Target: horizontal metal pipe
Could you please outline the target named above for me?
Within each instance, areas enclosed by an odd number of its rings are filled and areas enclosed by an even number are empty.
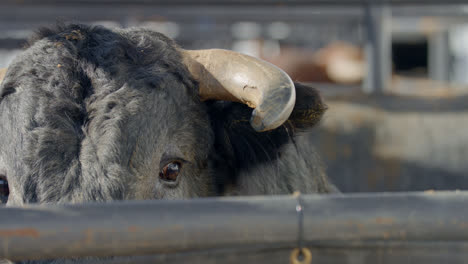
[[[13,260],[40,259],[93,256],[124,256],[158,254],[254,246],[291,248],[297,245],[298,231],[297,198],[290,196],[266,196],[262,197],[212,198],[176,201],[133,201],[70,205],[28,205],[23,208],[0,208],[0,259],[5,258]],[[305,245],[322,248],[345,247],[351,248],[392,246],[399,247],[420,241],[467,244],[468,240],[468,192],[437,192],[431,193],[320,195],[302,195],[303,213],[303,237]]]
[[[191,0],[112,0],[43,0],[39,2],[32,0],[24,0],[20,1],[14,0],[3,0],[5,3],[21,5],[30,4],[34,5],[49,4],[59,5],[80,4],[87,4],[98,5],[102,4],[123,5],[193,5],[237,5],[253,6],[266,5],[320,5],[353,5],[376,4],[390,4],[401,5],[424,4],[465,4],[466,0],[446,0],[442,1],[438,0],[259,0],[255,1],[245,0],[201,0],[197,1]]]
[[[155,16],[162,17],[166,20],[179,22],[202,23],[232,23],[238,21],[263,21],[267,22],[276,21],[288,21],[317,22],[325,19],[335,21],[352,20],[359,19],[363,13],[360,7],[339,8],[331,7],[316,7],[312,6],[304,7],[300,6],[283,8],[276,6],[255,7],[243,6],[234,6],[227,9],[222,6],[140,6],[136,5],[128,6],[119,5],[110,7],[106,5],[72,5],[66,6],[44,5],[29,5],[19,6],[0,3],[0,28],[7,29],[18,27],[18,23],[31,30],[34,25],[27,27],[28,23],[36,22],[48,24],[52,24],[56,22],[56,17],[66,17],[80,22],[99,21],[111,20],[109,21],[129,22],[125,20],[144,21],[154,21]]]
[[[0,31],[27,30],[32,31],[39,26],[55,24],[57,17],[64,18],[83,23],[97,21],[113,21],[122,26],[136,26],[139,22],[154,20],[155,16],[170,21],[180,23],[181,31],[179,38],[189,39],[194,37],[191,31],[189,25],[202,23],[231,24],[240,21],[253,21],[261,23],[270,23],[274,21],[281,21],[289,23],[305,23],[321,25],[333,22],[350,24],[362,22],[364,13],[363,5],[343,6],[318,6],[314,5],[298,6],[273,5],[269,6],[232,6],[227,9],[221,5],[203,6],[169,6],[147,5],[113,5],[111,9],[106,4],[96,5],[65,5],[39,4],[11,5],[0,1]],[[423,16],[448,16],[453,23],[462,23],[468,16],[460,6],[448,5],[440,9],[440,5],[418,6],[392,6],[392,17],[408,16],[412,17]],[[6,34],[0,34],[0,38],[5,38]]]

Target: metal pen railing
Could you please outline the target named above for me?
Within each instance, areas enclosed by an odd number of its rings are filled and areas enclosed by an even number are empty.
[[[275,196],[197,199],[173,201],[133,201],[69,205],[27,205],[21,208],[0,208],[0,258],[15,260],[64,258],[75,257],[138,256],[141,261],[176,258],[189,260],[199,253],[198,259],[229,255],[238,261],[244,257],[274,249],[288,257],[287,250],[294,248],[300,243],[311,249],[316,258],[328,259],[332,263],[340,256],[351,256],[357,252],[373,254],[380,251],[380,256],[401,257],[401,254],[414,260],[427,257],[427,252],[439,248],[439,256],[454,258],[467,257],[468,227],[468,192],[428,192],[420,193],[321,195],[301,195],[302,216],[297,213],[298,196]],[[269,252],[264,261],[276,255]]]

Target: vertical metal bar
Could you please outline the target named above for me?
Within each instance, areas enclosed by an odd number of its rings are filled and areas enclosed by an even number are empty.
[[[373,4],[370,3],[365,6],[366,40],[365,49],[368,69],[366,78],[363,83],[363,91],[367,93],[383,93],[389,84],[391,76],[391,10],[389,6],[385,4]]]
[[[448,32],[445,30],[441,30],[431,34],[428,40],[428,64],[429,78],[435,80],[444,82],[449,80],[449,53]]]

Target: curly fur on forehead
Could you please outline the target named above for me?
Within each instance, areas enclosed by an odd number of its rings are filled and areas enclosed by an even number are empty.
[[[139,28],[121,29],[110,30],[100,26],[89,26],[72,24],[68,25],[59,24],[52,28],[40,28],[28,41],[28,46],[31,47],[38,42],[46,40],[49,43],[54,43],[56,48],[64,47],[72,52],[73,59],[83,60],[90,63],[96,67],[100,67],[112,73],[118,72],[123,65],[127,66],[127,70],[138,67],[138,75],[133,77],[136,79],[143,78],[146,76],[163,73],[170,73],[176,76],[181,81],[189,87],[193,86],[194,80],[189,77],[190,76],[181,65],[181,57],[177,50],[179,47],[173,40],[157,32],[152,31]],[[148,66],[147,71],[142,71],[141,66]],[[129,76],[123,75],[124,79]]]
[[[19,185],[24,187],[24,202],[54,202],[123,199],[125,175],[129,175],[126,162],[131,158],[132,140],[136,140],[132,133],[136,133],[123,125],[137,110],[144,97],[144,89],[159,89],[169,91],[175,97],[179,98],[188,93],[192,100],[198,100],[196,91],[197,86],[180,62],[180,55],[174,42],[161,34],[140,29],[116,30],[80,25],[67,25],[49,29],[41,29],[29,42],[30,47],[12,64],[1,88],[5,98],[3,104],[19,103],[19,111],[23,117],[22,129],[27,132],[18,136],[26,135],[22,157],[27,170],[20,178]],[[7,92],[12,86],[22,99],[17,100]],[[13,130],[19,125],[6,123],[5,128]],[[112,142],[123,142],[127,144],[112,144]],[[181,104],[190,104],[182,100]],[[3,109],[12,109],[3,105]],[[0,146],[8,142],[0,142]],[[19,131],[8,131],[14,133]]]

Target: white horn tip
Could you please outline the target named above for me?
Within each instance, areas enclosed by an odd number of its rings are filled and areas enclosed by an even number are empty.
[[[254,109],[251,116],[250,123],[254,130],[258,132],[266,131],[274,129],[280,126],[285,122],[286,122],[293,110],[295,103],[296,96],[294,84],[289,76],[285,75],[286,78],[282,79],[282,84],[280,84],[267,95],[269,96],[262,101],[267,103],[261,104]]]

